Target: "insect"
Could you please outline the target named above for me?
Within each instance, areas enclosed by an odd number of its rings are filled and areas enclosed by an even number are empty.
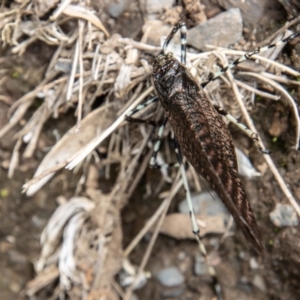
[[[174,132],[177,141],[182,152],[189,162],[195,169],[198,174],[206,179],[218,194],[231,214],[245,235],[251,242],[257,251],[263,252],[263,245],[253,212],[247,198],[242,184],[238,175],[237,161],[231,135],[220,113],[209,101],[204,92],[184,65],[185,61],[185,35],[186,29],[184,23],[179,23],[173,30],[167,39],[160,55],[156,58],[153,68],[153,75],[155,88],[166,115]],[[179,28],[181,28],[182,45],[183,45],[181,63],[170,53],[165,52],[169,41]],[[198,234],[198,228],[193,227],[195,234]],[[191,209],[190,213],[193,219],[193,210]]]
[[[160,145],[160,141],[165,124],[169,121],[175,136],[175,148],[187,196],[193,231],[201,249],[202,254],[206,257],[206,251],[200,239],[198,227],[192,205],[189,189],[181,156],[181,151],[199,175],[206,179],[217,193],[246,237],[251,243],[257,252],[263,253],[264,246],[253,212],[238,174],[237,160],[231,135],[222,117],[223,115],[243,130],[251,137],[261,151],[266,154],[270,153],[267,149],[263,149],[260,145],[258,135],[239,122],[220,107],[211,105],[203,89],[206,84],[245,60],[250,59],[253,55],[287,42],[298,36],[300,32],[293,34],[278,42],[246,54],[242,57],[208,78],[208,81],[199,86],[195,79],[186,67],[186,24],[181,20],[173,29],[167,38],[160,53],[155,59],[153,66],[153,79],[157,96],[147,101],[128,113],[127,117],[128,121],[143,121],[130,117],[139,110],[158,100],[163,107],[166,117],[159,130],[159,139],[155,146],[153,155],[150,164],[155,166],[155,158]],[[180,63],[171,53],[167,52],[168,45],[174,36],[180,29],[181,35],[181,59]],[[215,271],[210,267],[210,273],[214,279],[216,293],[219,299],[222,299],[220,287],[217,283]]]

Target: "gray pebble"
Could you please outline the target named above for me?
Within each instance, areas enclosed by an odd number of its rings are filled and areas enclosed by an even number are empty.
[[[228,215],[229,218],[229,214],[226,208],[218,196],[214,191],[209,191],[211,192],[203,192],[196,194],[192,195],[192,201],[194,208],[194,210],[196,215],[201,215],[216,216],[220,214]],[[186,199],[179,204],[179,212],[187,214],[189,213],[188,205]]]
[[[250,267],[252,269],[259,269],[259,265],[257,261],[254,257],[251,257],[249,261]]]
[[[253,285],[257,288],[263,292],[266,292],[266,285],[264,280],[263,277],[258,274],[256,274],[253,279],[252,282]]]
[[[194,270],[195,275],[199,276],[203,275],[208,274],[207,264],[206,263],[204,257],[199,254],[198,253],[195,257]]]
[[[109,3],[108,4],[106,7],[107,11],[110,15],[111,17],[116,18],[120,16],[123,12],[125,8],[126,8],[128,4],[128,0],[119,0],[117,1],[105,1]]]
[[[218,4],[226,10],[227,10],[232,7],[238,8],[241,10],[241,14],[243,19],[244,26],[247,28],[251,27],[252,28],[256,28],[258,23],[266,12],[266,5],[269,5],[269,0],[259,0],[261,1],[253,0],[242,0],[244,1],[236,0],[218,0]]]
[[[184,290],[184,287],[182,286],[179,287],[167,288],[165,288],[162,292],[162,297],[165,298],[179,299],[179,297],[183,294]]]
[[[287,204],[282,204],[278,203],[273,211],[269,214],[271,222],[276,226],[281,228],[282,227],[293,226],[297,226],[299,225],[299,221],[296,213],[292,206]]]
[[[251,163],[249,159],[242,151],[237,148],[235,148],[237,158],[239,174],[242,176],[249,178],[251,178],[257,176],[261,176],[261,174],[257,171],[255,169]]]
[[[167,287],[172,287],[177,286],[182,284],[185,280],[184,276],[183,276],[177,267],[170,267],[163,269],[158,273],[157,278],[159,282],[163,285]]]
[[[243,276],[241,276],[238,281],[237,286],[239,289],[245,292],[251,294],[249,293],[253,293],[253,287],[249,281],[247,277]]]
[[[243,22],[240,10],[236,8],[232,8],[225,12],[220,14],[204,23],[197,26],[188,31],[187,38],[187,43],[192,46],[198,49],[203,51],[208,50],[205,46],[206,44],[224,47],[228,47],[230,45],[235,43],[240,40],[242,36]]]

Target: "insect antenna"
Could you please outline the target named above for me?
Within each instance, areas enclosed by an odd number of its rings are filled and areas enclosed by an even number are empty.
[[[167,48],[174,36],[178,31],[180,28],[181,34],[181,63],[186,64],[186,26],[183,20],[186,14],[190,12],[193,6],[197,1],[198,0],[194,0],[191,4],[189,8],[187,9],[185,13],[183,13],[180,19],[176,25],[175,25],[170,33],[167,37],[163,45],[162,49],[160,53],[161,54],[165,55],[166,53]]]
[[[260,47],[251,52],[246,53],[241,57],[237,59],[227,66],[214,73],[209,75],[207,81],[201,83],[201,87],[204,88],[209,82],[213,81],[225,73],[226,71],[235,67],[242,62],[251,59],[254,55],[265,52],[270,49],[281,45],[282,44],[287,43],[296,38],[300,35],[300,31],[295,33],[294,33],[285,38],[281,40],[263,47]]]

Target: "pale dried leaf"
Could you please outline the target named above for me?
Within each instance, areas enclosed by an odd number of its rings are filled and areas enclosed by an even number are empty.
[[[114,113],[110,110],[105,107],[101,107],[96,110],[92,112],[85,118],[81,121],[80,126],[80,130],[76,133],[76,126],[72,127],[72,129],[66,133],[58,143],[53,147],[40,164],[34,175],[34,178],[37,177],[49,169],[56,166],[60,163],[65,161],[81,149],[85,145],[89,143],[96,136],[104,130],[111,124],[114,119]],[[31,185],[28,189],[26,193],[27,196],[30,196],[37,192],[42,186],[50,180],[55,173],[53,173],[46,176],[37,182]],[[98,122],[100,118],[102,121]]]

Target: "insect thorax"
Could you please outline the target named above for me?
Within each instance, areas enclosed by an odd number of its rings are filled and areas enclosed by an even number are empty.
[[[174,58],[172,52],[167,54],[160,54],[155,60],[153,66],[153,76],[155,88],[157,92],[160,101],[166,112],[169,110],[169,105],[171,105],[175,95],[181,93],[195,93],[200,90],[200,88],[193,77],[184,65],[183,65],[175,58]]]

